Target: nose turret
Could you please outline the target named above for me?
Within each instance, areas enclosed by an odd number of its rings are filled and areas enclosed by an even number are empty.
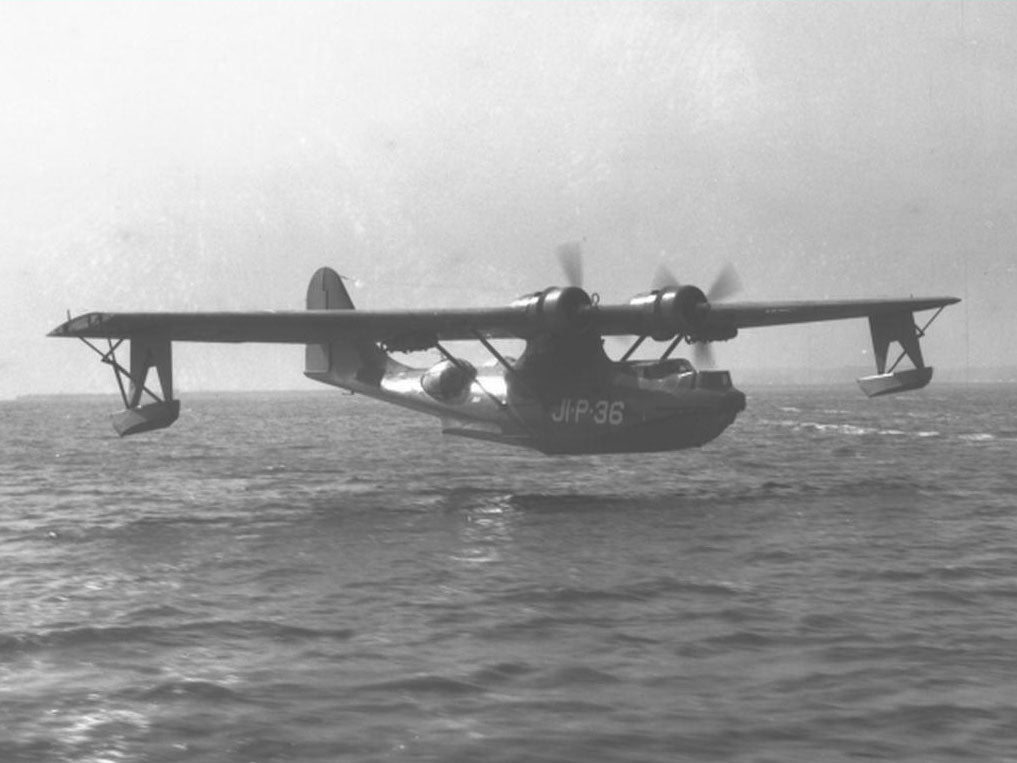
[[[735,414],[744,410],[746,406],[746,399],[745,394],[733,387],[730,373],[726,371],[705,370],[697,372],[696,383],[696,389],[708,390],[722,394],[723,408],[730,412]]]
[[[726,399],[731,411],[736,414],[746,409],[746,397],[744,393],[732,387],[726,394]]]

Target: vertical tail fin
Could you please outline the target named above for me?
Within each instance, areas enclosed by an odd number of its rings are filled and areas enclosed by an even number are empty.
[[[305,361],[305,375],[318,381],[346,386],[343,382],[354,381],[375,386],[379,384],[389,360],[388,356],[373,342],[353,335],[336,335],[327,344],[306,344]],[[325,267],[315,272],[311,279],[307,293],[307,310],[353,310],[354,306],[340,276],[332,269]]]

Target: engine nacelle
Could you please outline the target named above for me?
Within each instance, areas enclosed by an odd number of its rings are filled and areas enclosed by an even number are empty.
[[[572,336],[584,333],[590,328],[592,321],[591,313],[592,301],[588,293],[581,288],[572,287],[553,287],[546,290],[522,297],[513,302],[511,306],[524,309],[533,333],[545,332],[557,336]]]
[[[467,361],[458,358],[455,362],[447,359],[436,364],[422,375],[420,380],[422,389],[431,397],[440,402],[450,404],[461,404],[467,399],[472,385],[477,375],[477,369]]]
[[[704,328],[703,322],[704,306],[708,307],[709,303],[704,293],[697,287],[688,285],[669,287],[633,298],[629,303],[642,307],[645,332],[657,341],[664,341],[678,335],[704,339],[713,337],[702,336]]]

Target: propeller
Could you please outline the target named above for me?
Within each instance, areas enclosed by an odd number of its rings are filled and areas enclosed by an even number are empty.
[[[728,263],[721,270],[705,295],[708,302],[721,302],[733,296],[741,290],[742,286],[740,278],[732,265]],[[679,287],[680,283],[675,275],[666,264],[662,263],[657,266],[651,284],[652,290],[660,290]],[[695,342],[692,346],[693,355],[697,366],[711,368],[715,366],[715,361],[710,343],[706,342]]]
[[[715,358],[710,343],[706,342],[695,342],[692,346],[694,361],[697,368],[713,369],[716,365]]]
[[[561,243],[556,249],[556,255],[567,284],[574,287],[583,288],[584,258],[581,242],[576,241]],[[729,262],[720,271],[706,293],[707,302],[721,302],[737,294],[742,288],[742,282],[733,266]],[[677,288],[681,285],[676,276],[666,264],[659,263],[651,280],[651,288],[656,291],[671,288]],[[697,365],[708,368],[716,366],[710,342],[695,342],[691,347]]]
[[[660,263],[655,272],[651,284],[651,289],[655,291],[671,287],[677,288],[680,284],[678,280],[670,269],[665,264]]]
[[[742,283],[734,267],[729,262],[720,271],[706,294],[708,301],[724,301],[739,292],[742,288]],[[680,283],[669,267],[661,262],[656,269],[651,285],[652,289],[657,290],[672,287],[678,287]]]
[[[721,302],[737,294],[742,288],[742,282],[732,264],[727,263],[718,274],[706,294],[708,302]],[[693,353],[697,367],[714,368],[716,364],[710,342],[698,342],[693,345]]]
[[[731,264],[727,263],[718,274],[710,288],[706,293],[707,298],[710,302],[717,301],[723,301],[738,293],[742,288],[742,283],[737,273]]]
[[[583,280],[583,254],[580,242],[565,242],[557,247],[556,254],[567,283],[570,286],[582,288]]]

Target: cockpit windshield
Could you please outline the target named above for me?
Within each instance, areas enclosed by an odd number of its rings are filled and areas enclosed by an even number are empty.
[[[676,358],[660,361],[652,361],[642,364],[641,373],[640,375],[647,379],[661,379],[671,376],[675,376],[686,373],[695,373],[695,369],[689,361],[683,358]]]
[[[693,388],[695,383],[696,371],[690,362],[683,358],[672,358],[674,359],[658,360],[634,361],[619,365],[624,375],[634,377],[635,385],[641,388],[672,390],[676,388]]]

